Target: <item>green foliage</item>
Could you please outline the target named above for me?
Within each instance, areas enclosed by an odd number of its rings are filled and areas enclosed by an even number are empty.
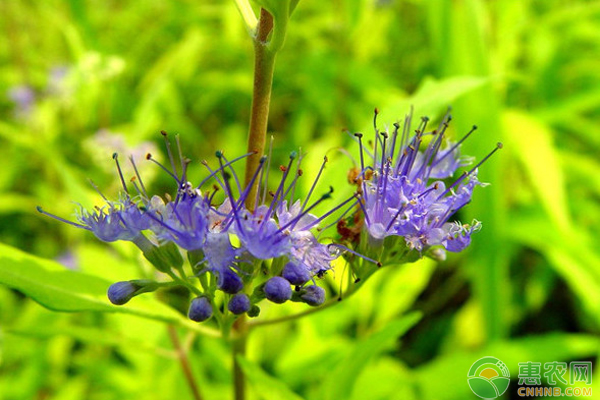
[[[436,265],[429,260],[381,269],[354,295],[326,310],[289,323],[254,328],[250,336],[247,359],[239,359],[250,381],[249,398],[438,399],[474,398],[465,379],[470,364],[487,354],[504,360],[513,378],[508,393],[515,388],[518,362],[597,359],[600,324],[600,177],[599,5],[587,1],[529,0],[339,1],[335,2],[257,1],[243,9],[244,1],[123,1],[119,2],[50,0],[0,2],[0,159],[4,160],[0,182],[0,289],[0,399],[192,398],[164,323],[176,326],[202,393],[207,400],[231,396],[231,349],[213,331],[188,321],[184,314],[189,293],[165,288],[116,308],[104,297],[109,284],[119,280],[162,279],[132,245],[97,243],[88,233],[39,216],[36,205],[68,218],[78,202],[85,206],[102,205],[102,199],[85,181],[90,178],[111,198],[120,190],[110,157],[116,149],[124,155],[150,152],[161,160],[160,129],[179,134],[184,152],[192,161],[189,179],[195,182],[205,174],[198,161],[212,158],[216,148],[235,156],[244,153],[252,89],[252,43],[247,34],[261,5],[275,13],[275,34],[285,33],[285,44],[277,53],[269,129],[274,138],[274,168],[292,150],[302,146],[304,175],[315,176],[325,153],[331,159],[322,180],[333,184],[340,199],[352,193],[345,176],[354,163],[337,149],[351,142],[340,130],[371,132],[373,107],[379,108],[381,124],[401,120],[412,104],[417,117],[425,113],[434,119],[453,107],[452,137],[459,138],[476,123],[480,129],[465,143],[464,152],[480,159],[501,140],[505,148],[480,169],[481,180],[493,184],[479,191],[460,217],[468,223],[473,217],[484,222],[469,251]],[[142,163],[144,183],[156,193],[171,191],[168,178]],[[32,88],[35,98],[30,108],[18,108],[7,93],[21,84]],[[306,309],[291,303],[281,308],[262,307],[260,319],[284,317]],[[331,297],[348,278],[339,264],[336,274],[325,277]],[[299,191],[308,192],[311,182],[301,181]]]

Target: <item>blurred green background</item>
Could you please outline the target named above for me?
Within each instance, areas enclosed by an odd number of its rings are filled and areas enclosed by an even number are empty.
[[[306,399],[474,399],[465,379],[471,363],[489,354],[507,363],[513,380],[504,398],[517,398],[518,362],[597,361],[600,342],[600,2],[555,0],[367,0],[319,2],[301,0],[291,20],[285,46],[277,57],[269,130],[273,134],[275,159],[299,147],[307,153],[303,169],[313,177],[325,152],[332,158],[326,179],[335,184],[339,194],[352,191],[343,185],[350,161],[336,149],[351,142],[341,130],[371,132],[372,108],[379,107],[381,125],[401,120],[412,104],[416,114],[439,119],[449,104],[453,106],[452,136],[459,137],[476,124],[480,128],[464,146],[464,152],[480,159],[501,140],[505,149],[482,167],[480,179],[493,185],[479,190],[459,218],[482,220],[484,227],[467,251],[438,264],[430,260],[382,269],[357,295],[328,310],[295,322],[256,329],[249,341],[248,367],[251,399],[293,399],[291,391]],[[19,258],[25,267],[36,263],[13,248],[59,262],[65,266],[101,280],[100,293],[110,282],[138,278],[149,271],[135,248],[121,243],[105,245],[88,234],[37,214],[36,205],[62,216],[72,215],[76,202],[88,206],[102,201],[85,180],[92,179],[105,193],[115,197],[119,187],[110,155],[115,151],[141,159],[149,151],[164,159],[160,130],[179,134],[184,153],[194,161],[191,173],[194,182],[204,175],[199,160],[211,158],[217,148],[233,155],[244,154],[252,90],[253,47],[233,1],[0,0],[0,234],[2,265]],[[0,400],[57,399],[191,399],[163,322],[117,313],[85,312],[59,313],[48,310],[12,288],[0,285]],[[206,400],[230,397],[231,359],[227,345],[180,327],[180,338],[190,353],[193,370]],[[169,179],[140,161],[146,182],[157,194],[172,190]],[[422,311],[423,318],[400,338],[399,318],[411,311]],[[265,308],[261,319],[304,309],[301,305]],[[600,373],[595,369],[593,390],[600,394]],[[76,282],[64,279],[65,290],[79,290]],[[327,281],[333,287],[340,271]]]

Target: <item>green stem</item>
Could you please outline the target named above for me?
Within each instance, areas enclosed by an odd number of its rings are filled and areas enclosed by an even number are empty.
[[[170,339],[175,349],[182,368],[182,370],[194,399],[197,400],[203,400],[198,386],[193,376],[193,372],[189,360],[187,353],[179,340],[176,329],[172,325],[168,325],[168,331]]]
[[[269,51],[267,39],[273,28],[273,17],[264,9],[261,10],[257,33],[254,41],[255,61],[253,95],[248,137],[248,152],[255,153],[247,159],[245,175],[245,185],[249,184],[254,173],[258,167],[260,159],[264,153],[266,140],[268,118],[273,77],[275,60],[275,52]],[[259,182],[255,182],[250,191],[246,200],[246,207],[253,210],[255,206],[255,198]]]
[[[242,369],[237,360],[238,355],[245,357],[247,340],[249,331],[248,330],[248,325],[246,321],[246,317],[242,316],[235,322],[233,327],[236,332],[236,334],[232,341],[233,374],[234,382],[234,400],[245,400],[245,377]]]

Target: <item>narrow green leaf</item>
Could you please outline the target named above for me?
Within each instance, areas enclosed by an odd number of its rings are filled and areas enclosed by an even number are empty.
[[[255,389],[255,393],[262,399],[267,400],[304,400],[300,396],[295,393],[283,382],[269,375],[258,366],[250,362],[241,356],[237,356],[237,360],[247,377],[249,381]]]
[[[331,372],[323,382],[322,387],[322,397],[326,400],[350,399],[356,379],[364,368],[369,364],[369,361],[378,356],[384,351],[389,348],[409,329],[418,322],[421,317],[420,313],[415,312],[407,315],[398,320],[391,322],[382,329],[366,338],[357,342],[348,355],[339,365],[335,370]]]
[[[115,312],[126,313],[140,316],[146,318],[183,325],[203,333],[214,335],[218,334],[211,329],[193,323],[166,305],[149,296],[137,297],[125,306],[114,306],[107,300],[106,292],[111,283],[98,277],[68,270],[58,263],[33,256],[6,245],[0,243],[0,283],[17,290],[28,296],[48,309],[67,312],[86,311]]]
[[[515,111],[509,111],[504,116],[505,129],[507,141],[507,146],[518,158],[528,176],[531,183],[548,215],[560,230],[571,231],[570,218],[568,214],[567,199],[562,171],[558,154],[553,144],[552,133],[543,123],[524,113]]]
[[[551,223],[539,215],[529,213],[517,215],[516,222],[511,227],[511,239],[528,245],[543,254],[557,273],[565,280],[571,289],[575,293],[590,316],[598,319],[600,315],[600,262],[594,253],[589,252],[583,244],[581,234],[573,233],[566,235],[553,227]]]

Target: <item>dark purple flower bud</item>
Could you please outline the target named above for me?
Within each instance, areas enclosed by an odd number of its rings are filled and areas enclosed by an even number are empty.
[[[311,279],[311,275],[307,268],[303,264],[299,264],[290,262],[285,265],[282,274],[282,276],[293,285],[297,286],[302,285]]]
[[[198,322],[202,322],[208,320],[212,316],[213,310],[211,305],[209,301],[206,297],[195,297],[191,302],[188,312],[188,317],[192,320]]]
[[[129,281],[122,281],[112,284],[109,288],[107,294],[109,299],[113,304],[118,305],[124,305],[133,297],[140,287],[136,285]]]
[[[289,281],[281,277],[276,276],[267,281],[264,287],[264,291],[267,299],[275,303],[281,304],[284,303],[292,297],[292,289]]]
[[[303,288],[304,293],[301,294],[300,297],[305,303],[311,306],[318,306],[324,303],[325,299],[325,290],[321,287],[314,285]]]
[[[234,314],[238,315],[245,313],[249,311],[251,307],[251,303],[249,298],[245,293],[240,293],[233,296],[230,300],[228,304],[228,310]]]
[[[229,268],[225,268],[221,270],[220,269],[217,285],[219,289],[226,293],[233,294],[240,292],[243,288],[243,283],[241,278],[234,271]]]
[[[253,305],[247,313],[248,316],[252,318],[257,317],[260,313],[260,309],[257,305]]]

